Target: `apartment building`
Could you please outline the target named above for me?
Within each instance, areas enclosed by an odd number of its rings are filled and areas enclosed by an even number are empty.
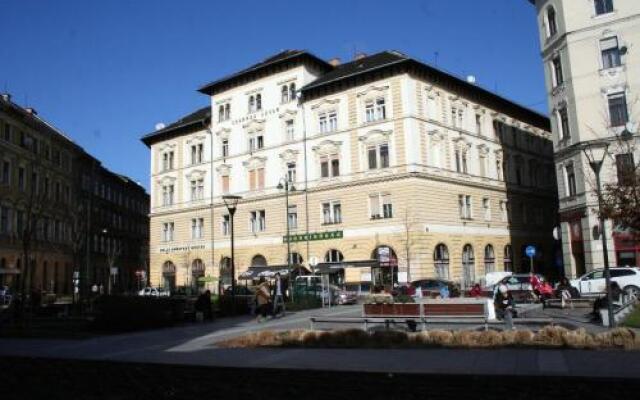
[[[628,166],[636,167],[638,158],[636,128],[640,113],[638,101],[640,90],[640,55],[634,52],[634,44],[640,43],[640,2],[633,0],[529,0],[536,8],[552,127],[559,200],[563,257],[567,275],[576,276],[603,266],[603,253],[597,210],[596,180],[583,149],[599,144],[609,144],[601,175],[603,186],[610,182],[616,185]],[[639,265],[640,244],[632,234],[606,221],[607,245],[612,265]]]
[[[74,288],[74,279],[79,280],[80,289],[86,290],[94,283],[108,287],[109,277],[99,273],[108,265],[103,258],[110,252],[112,265],[120,274],[120,279],[110,279],[122,290],[131,269],[141,270],[145,268],[148,234],[148,196],[143,188],[129,179],[109,171],[67,136],[41,118],[33,108],[24,108],[13,102],[9,93],[0,96],[0,285],[10,286],[12,291],[19,291],[22,285],[28,291],[37,290],[58,295],[70,295]],[[30,268],[24,268],[27,258]]]
[[[498,270],[528,270],[532,260],[535,270],[554,273],[554,243],[552,236],[557,207],[549,119],[480,87],[394,51],[362,56],[342,65],[337,59],[327,62],[306,51],[286,50],[246,69],[203,86],[199,91],[210,96],[211,104],[162,129],[141,138],[151,149],[151,222],[150,259],[152,284],[167,286],[193,285],[202,275],[218,277],[225,286],[230,282],[230,217],[221,196],[228,194],[241,196],[234,219],[236,279],[253,279],[262,272],[287,267],[289,256],[293,265],[334,275],[337,282],[364,290],[375,284],[387,284],[437,276],[470,285],[487,272]],[[524,246],[535,245],[539,251],[535,260],[524,259]]]

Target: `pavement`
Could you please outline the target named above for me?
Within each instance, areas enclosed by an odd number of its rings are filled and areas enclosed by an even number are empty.
[[[518,375],[640,378],[640,358],[636,352],[526,349],[473,350],[463,349],[225,349],[216,347],[216,342],[240,335],[267,329],[276,330],[309,328],[309,316],[360,316],[361,305],[289,313],[283,317],[260,323],[249,317],[224,318],[210,323],[203,323],[157,330],[97,337],[83,340],[33,339],[0,338],[0,356],[130,362],[219,367],[260,368],[400,373],[481,375]],[[562,309],[559,316],[575,325],[586,324],[578,316],[587,312],[582,309],[566,313]],[[542,310],[535,305],[529,305],[525,313],[537,316],[559,310]]]

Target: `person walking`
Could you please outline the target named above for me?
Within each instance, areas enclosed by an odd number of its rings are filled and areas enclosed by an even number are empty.
[[[501,283],[498,288],[494,301],[494,305],[498,319],[502,319],[505,323],[506,329],[510,330],[514,329],[512,316],[513,306],[513,299],[511,294],[505,284]]]
[[[258,305],[258,314],[256,320],[259,324],[262,320],[260,319],[266,319],[267,317],[270,300],[270,294],[267,282],[263,280],[258,287],[256,293],[256,301]]]
[[[273,306],[272,313],[275,318],[278,313],[278,307],[281,306],[282,316],[286,315],[285,314],[285,305],[282,288],[282,282],[280,274],[276,272],[275,276],[274,289],[273,302]]]

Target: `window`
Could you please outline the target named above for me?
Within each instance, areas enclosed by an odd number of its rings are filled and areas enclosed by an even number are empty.
[[[286,140],[289,141],[293,141],[295,138],[294,120],[290,119],[285,121],[285,130]]]
[[[263,136],[261,133],[257,135],[249,138],[249,151],[252,152],[263,148],[264,146],[264,141]]]
[[[11,142],[11,137],[12,127],[9,123],[5,123],[4,126],[4,134],[3,136],[5,141],[10,142]]]
[[[616,93],[608,96],[609,111],[611,123],[611,127],[624,126],[628,121],[628,113],[627,108],[626,97],[624,93]]]
[[[600,15],[613,12],[613,0],[594,0],[595,10],[596,15]]]
[[[191,200],[199,200],[203,199],[204,195],[204,180],[202,179],[198,179],[194,180],[191,180]]]
[[[490,221],[491,219],[491,215],[490,202],[489,198],[483,198],[482,202],[483,206],[484,218],[485,221]]]
[[[556,87],[562,85],[564,81],[563,78],[563,73],[561,61],[560,57],[558,54],[552,61],[552,67],[553,79],[554,87]]]
[[[18,185],[21,190],[25,190],[26,186],[25,177],[25,168],[23,167],[19,167],[18,174]]]
[[[0,234],[6,234],[11,232],[11,225],[10,210],[8,207],[4,206],[0,206]]]
[[[4,185],[8,185],[10,184],[11,166],[10,162],[5,160],[4,160],[2,164],[2,173],[0,182]]]
[[[518,157],[517,157],[515,161],[515,171],[516,183],[519,185],[523,185],[523,171],[524,167],[522,158]]]
[[[221,147],[222,157],[225,158],[229,156],[229,140],[227,139],[223,139],[222,142]]]
[[[255,97],[252,95],[251,95],[248,100],[248,112],[251,113],[255,112],[256,111],[255,102]]]
[[[229,175],[225,175],[221,176],[221,181],[222,193],[226,194],[229,193],[230,178]]]
[[[523,224],[527,224],[528,222],[528,210],[527,206],[525,202],[523,202],[520,204],[521,218]]]
[[[325,255],[325,262],[332,263],[336,263],[341,262],[345,259],[343,255],[340,251],[335,249],[330,249],[332,250],[327,251]]]
[[[465,219],[471,219],[472,217],[472,209],[471,196],[469,195],[459,195],[459,212],[460,218]]]
[[[288,103],[290,100],[289,93],[289,89],[287,85],[283,85],[281,89],[281,103],[284,104]]]
[[[485,274],[490,273],[495,271],[495,254],[492,244],[491,246],[490,244],[485,247],[484,256],[485,270]]]
[[[296,163],[294,162],[289,162],[291,163],[287,163],[287,176],[288,182],[293,183],[297,182],[296,175]]]
[[[224,121],[224,105],[220,105],[218,111],[218,121],[220,122]]]
[[[547,10],[547,36],[549,37],[554,36],[557,32],[556,13],[554,8],[550,6]]]
[[[172,170],[174,165],[174,151],[171,151],[163,153],[162,158],[162,171],[165,171]]]
[[[512,264],[513,257],[512,246],[508,244],[509,245],[505,245],[504,250],[504,255],[503,260],[504,270],[507,271],[513,271],[513,262]]]
[[[503,180],[503,171],[502,160],[496,160],[496,175],[498,180]]]
[[[370,195],[369,199],[370,201],[370,218],[372,219],[393,218],[393,208],[390,194],[386,193],[378,193],[376,194]]]
[[[337,224],[342,222],[341,213],[341,205],[339,201],[329,201],[331,202],[326,202],[322,204],[323,224]]]
[[[255,105],[255,111],[259,111],[262,110],[262,99],[261,94],[257,94],[256,96]]]
[[[165,206],[173,205],[174,201],[174,185],[167,185],[163,186],[163,200],[162,205]]]
[[[340,175],[339,159],[338,155],[324,155],[320,157],[320,167],[321,177],[324,178],[332,177],[336,177]]]
[[[544,217],[543,209],[540,207],[535,207],[534,210],[534,218],[536,225],[540,226],[543,225]]]
[[[462,173],[468,173],[467,152],[466,150],[456,149],[455,151],[455,155],[456,171]]]
[[[288,210],[287,218],[288,218],[289,229],[297,229],[298,225],[298,221],[297,206],[295,205],[289,205]]]
[[[627,153],[625,154],[620,154],[616,155],[617,176],[619,184],[624,185],[632,185],[635,181],[635,165],[634,160],[633,153]]]
[[[449,280],[449,255],[447,246],[443,244],[438,244],[434,251],[434,265],[436,272],[436,276],[440,279]]]
[[[191,164],[199,164],[203,162],[204,146],[201,142],[200,144],[192,145],[191,148]]]
[[[570,132],[570,128],[567,110],[566,107],[563,107],[558,110],[560,140],[568,140],[571,136]]]
[[[250,231],[253,233],[262,232],[266,230],[266,225],[265,210],[258,210],[250,212]]]
[[[482,127],[482,117],[480,114],[476,114],[475,116],[476,128],[476,132],[478,135],[482,135],[483,134]]]
[[[230,234],[230,216],[229,214],[225,214],[223,215],[222,216],[221,227],[221,231],[222,235],[226,236]]]
[[[451,125],[452,125],[457,128],[461,128],[463,124],[464,114],[464,110],[456,107],[452,107],[451,110]]]
[[[289,255],[290,259],[290,264],[295,265],[302,265],[303,261],[303,257],[299,253],[295,252],[291,252]]]
[[[291,83],[289,86],[289,97],[290,101],[294,101],[297,97],[296,89],[296,85],[295,83]]]
[[[163,223],[163,233],[162,240],[166,242],[173,241],[174,237],[174,224],[173,222],[169,222],[167,223]]]
[[[320,133],[324,133],[333,132],[337,130],[337,111],[329,111],[331,112],[326,112],[319,114],[318,118],[319,122],[319,129]]]
[[[508,212],[507,201],[503,201],[500,201],[500,207],[501,219],[503,222],[507,222],[508,220]]]
[[[367,151],[368,163],[369,169],[388,168],[389,166],[389,149],[387,143],[367,146]]]
[[[264,168],[257,168],[249,171],[249,186],[250,190],[260,190],[264,189]]]
[[[230,118],[230,105],[229,103],[225,105],[225,115],[224,113],[225,120],[229,120]]]
[[[191,229],[191,235],[192,239],[202,239],[203,237],[204,218],[195,218],[190,221],[192,222]]]
[[[487,173],[487,158],[485,154],[481,153],[480,152],[479,158],[479,162],[480,176],[485,177],[486,177]]]
[[[602,57],[602,65],[603,69],[615,68],[621,66],[621,55],[617,37],[612,37],[606,38],[600,41],[600,45]]]
[[[374,100],[370,100],[365,103],[365,122],[371,122],[386,119],[386,111],[385,98],[381,97]]]

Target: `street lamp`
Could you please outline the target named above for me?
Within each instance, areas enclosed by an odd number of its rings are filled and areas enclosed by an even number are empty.
[[[234,247],[234,215],[237,209],[237,205],[241,197],[233,195],[224,195],[222,198],[230,216],[230,223],[231,245],[231,273],[232,277],[231,284],[232,308],[233,315],[235,313],[235,270]]]
[[[277,188],[280,190],[284,189],[285,193],[286,221],[287,252],[287,265],[289,273],[289,281],[291,284],[291,272],[292,268],[291,263],[290,238],[290,232],[289,209],[289,202],[288,200],[289,192],[296,190],[291,181],[287,177],[281,178]]]
[[[605,142],[587,142],[582,149],[595,176],[598,201],[598,208],[600,231],[603,252],[604,270],[606,290],[609,327],[615,327],[615,322],[613,312],[613,308],[610,283],[611,283],[605,222],[604,216],[602,212],[602,195],[600,174],[604,161],[608,154],[609,143]]]

